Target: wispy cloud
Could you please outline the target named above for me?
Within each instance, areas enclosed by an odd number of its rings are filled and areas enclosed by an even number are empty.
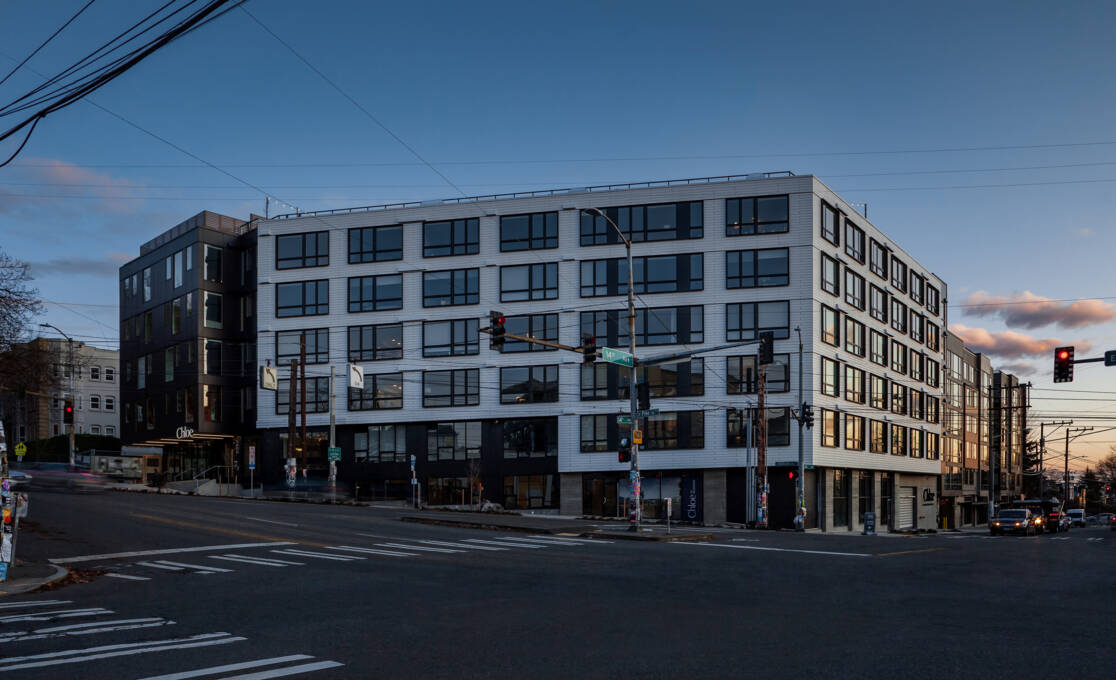
[[[1012,331],[991,332],[985,329],[968,327],[960,324],[951,324],[949,330],[960,338],[966,346],[975,351],[1010,359],[1017,359],[1027,357],[1038,357],[1051,354],[1054,348],[1072,343],[1081,352],[1088,352],[1092,347],[1092,343],[1086,340],[1078,340],[1071,343],[1065,340],[1056,338],[1035,338],[1028,335]]]
[[[140,194],[134,190],[138,188],[135,183],[60,160],[36,158],[28,160],[23,164],[12,167],[16,171],[15,180],[6,187],[0,187],[0,214],[19,215],[41,208],[58,209],[58,197],[71,196],[90,197],[79,200],[69,200],[64,203],[80,206],[80,212],[96,212],[120,215],[135,213],[145,201],[133,199]]]
[[[1028,376],[1038,374],[1038,369],[1033,365],[1026,362],[1010,362],[996,365],[995,368],[1018,376]]]
[[[1090,238],[1095,234],[1094,230],[1088,227],[1082,227],[1073,230],[1073,233],[1077,236],[1081,238]]]
[[[116,276],[121,264],[131,259],[127,254],[110,252],[100,257],[73,256],[69,257],[60,257],[41,262],[31,262],[31,268],[32,274],[38,276],[56,274],[66,275],[111,276]]]
[[[995,296],[981,290],[970,294],[964,301],[966,315],[980,317],[998,317],[1011,327],[1030,329],[1051,325],[1056,325],[1065,328],[1076,328],[1104,323],[1116,320],[1116,305],[1096,299],[1090,299],[1062,302],[1036,295],[1028,291],[1008,296]]]

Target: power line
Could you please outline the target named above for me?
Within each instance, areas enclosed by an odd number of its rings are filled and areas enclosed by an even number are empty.
[[[27,56],[21,61],[2,79],[0,79],[0,86],[5,82],[40,51],[93,4],[96,0],[90,0],[83,6],[60,27],[56,30]]]

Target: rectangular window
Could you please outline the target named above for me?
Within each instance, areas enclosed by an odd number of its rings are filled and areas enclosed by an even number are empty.
[[[367,431],[355,432],[354,439],[354,458],[356,462],[406,462],[406,426],[401,424],[389,424],[385,425],[369,425]]]
[[[821,305],[821,320],[820,329],[822,342],[834,346],[840,346],[839,331],[839,314],[837,310],[824,305]]]
[[[896,372],[902,375],[906,375],[908,371],[908,349],[905,345],[895,340],[891,340],[891,369]]]
[[[104,380],[110,382],[114,382],[115,370],[110,367],[106,367],[104,370]]]
[[[846,268],[845,273],[845,299],[847,303],[860,310],[864,310],[866,305],[865,298],[865,282],[864,278],[854,272],[853,270]]]
[[[307,233],[276,236],[276,268],[280,270],[306,267],[327,266],[329,262],[329,231],[320,231]]]
[[[504,419],[503,424],[503,449],[504,459],[558,457],[558,418],[531,418],[529,419]]]
[[[918,352],[912,350],[909,352],[908,371],[910,376],[913,380],[920,381],[924,381],[924,372],[925,356]]]
[[[910,296],[913,301],[920,305],[924,302],[925,278],[911,270],[910,275]]]
[[[932,314],[936,316],[940,315],[940,294],[937,288],[927,284],[926,291],[926,309]]]
[[[907,330],[907,320],[908,309],[904,303],[900,302],[897,297],[892,297],[891,304],[891,326],[895,331],[906,334]]]
[[[461,461],[481,458],[483,423],[480,421],[432,422],[427,428],[427,461]]]
[[[210,328],[219,329],[223,329],[223,317],[222,294],[206,291],[204,293],[205,321],[205,327]]]
[[[752,408],[740,410],[729,408],[727,412],[727,429],[726,446],[730,448],[745,448],[750,442],[754,445],[756,441],[758,411]],[[782,447],[790,445],[790,423],[791,419],[789,407],[765,408],[768,447]],[[748,426],[751,421],[751,431],[749,437]]]
[[[832,495],[833,511],[833,523],[835,527],[849,527],[850,478],[849,470],[840,469],[834,469]]]
[[[910,389],[908,393],[910,402],[909,411],[910,417],[916,419],[923,419],[924,413],[925,393],[919,390],[914,389]]]
[[[892,380],[891,385],[891,412],[898,415],[906,415],[908,408],[907,398],[908,392],[906,386]]]
[[[878,276],[882,279],[887,280],[888,276],[888,269],[889,255],[887,249],[881,244],[874,239],[870,239],[870,271]]]
[[[474,406],[479,404],[479,369],[460,369],[443,371],[423,371],[423,407],[451,407]]]
[[[222,279],[222,248],[215,246],[206,244],[204,250],[204,265],[203,276],[205,281],[221,283]]]
[[[703,253],[633,258],[635,294],[699,291],[704,289],[703,266]],[[627,262],[626,257],[596,260],[585,260],[580,263],[580,293],[582,297],[627,295],[628,279]]]
[[[939,445],[940,439],[937,433],[929,432],[925,434],[925,450],[926,458],[932,460],[936,460],[940,459],[940,454]]]
[[[866,513],[870,512],[874,512],[874,484],[873,473],[869,471],[857,471],[858,499],[858,516],[860,524],[864,523]]]
[[[325,315],[329,313],[329,280],[323,280],[276,284],[276,317],[283,318],[287,317]]]
[[[777,340],[789,338],[790,329],[789,312],[789,301],[772,301],[770,302],[744,303],[734,303],[726,304],[726,340],[730,342],[756,340],[760,332],[772,332]]]
[[[610,450],[609,433],[609,416],[599,415],[581,415],[580,420],[580,452],[585,453],[605,452]],[[630,428],[624,426],[621,436],[626,435]]]
[[[785,248],[770,249],[726,251],[726,288],[730,289],[781,286],[789,284],[789,249]]]
[[[863,231],[846,218],[845,223],[845,253],[863,265],[865,261],[865,253],[864,242],[865,236]]]
[[[479,218],[473,218],[423,223],[423,257],[440,257],[458,255],[470,255],[479,253]]]
[[[726,217],[726,236],[737,236],[787,232],[789,227],[789,197],[784,195],[763,197],[727,199],[725,203]]]
[[[840,393],[840,364],[832,359],[821,357],[821,391],[823,395],[837,397]]]
[[[329,377],[315,377],[307,376],[305,381],[306,387],[305,401],[306,407],[306,413],[329,413]],[[290,387],[289,379],[281,379],[277,382],[275,415],[282,415],[289,413]],[[294,413],[302,413],[301,406],[304,397],[299,392],[296,396],[294,408]],[[300,378],[296,383],[296,388],[300,390],[302,382]]]
[[[928,358],[926,359],[925,378],[926,384],[931,387],[940,387],[940,363],[934,360]]]
[[[832,295],[839,296],[840,292],[839,278],[840,266],[836,259],[835,259],[823,253],[821,255],[821,286],[824,291]]]
[[[911,339],[919,343],[923,343],[925,336],[925,331],[926,319],[922,315],[917,313],[912,309],[910,312],[910,321],[909,332]]]
[[[477,304],[479,300],[479,268],[427,272],[423,273],[423,307],[432,307]]]
[[[609,398],[609,375],[616,371],[606,363],[597,363],[595,364],[585,364],[581,365],[580,392],[581,401],[604,400]]]
[[[870,453],[886,454],[888,445],[888,424],[882,421],[870,420]]]
[[[211,422],[218,423],[222,421],[222,387],[214,385],[205,385],[203,393],[203,412],[206,421]]]
[[[873,284],[870,288],[870,316],[874,319],[883,323],[887,323],[888,319],[888,297],[886,292]]]
[[[864,451],[864,429],[865,417],[849,414],[845,414],[845,448],[849,450]]]
[[[866,357],[865,332],[866,330],[863,324],[849,316],[845,316],[845,350],[859,357]]]
[[[732,356],[726,357],[726,394],[755,394],[758,390],[757,354],[748,356]],[[789,374],[790,354],[773,354],[773,364],[767,365],[765,369],[766,392],[787,392],[790,388]]]
[[[636,310],[636,345],[695,344],[704,342],[703,306],[681,306],[679,307],[641,308]],[[597,340],[598,346],[625,347],[630,344],[627,311],[582,312],[580,316],[580,333],[593,335]]]
[[[348,410],[353,411],[391,409],[403,409],[403,373],[397,372],[382,374],[366,374],[364,378],[364,385],[363,389],[348,388]]]
[[[184,251],[178,251],[174,256],[174,287],[177,288],[183,286],[184,274]]]
[[[828,241],[839,246],[840,213],[833,207],[823,201],[821,204],[821,236]]]
[[[891,283],[896,289],[902,292],[907,292],[908,286],[908,270],[906,264],[893,255],[891,258]]]
[[[182,328],[183,306],[184,301],[182,297],[178,297],[171,301],[171,330],[172,334],[176,334],[180,332]]]
[[[500,252],[506,252],[528,250],[549,249],[558,247],[558,212],[553,212],[507,216],[501,216],[500,221]]]
[[[927,321],[926,328],[926,336],[925,343],[928,349],[936,352],[940,350],[940,338],[941,334],[940,329],[936,324]]]
[[[506,302],[557,299],[559,295],[558,288],[558,263],[539,263],[535,264],[505,266],[500,268],[500,301]]]
[[[845,369],[845,399],[851,402],[862,404],[866,403],[865,382],[865,371],[846,364]]]
[[[821,431],[820,442],[822,447],[837,447],[839,444],[839,433],[838,429],[839,415],[837,412],[826,409],[820,409],[820,416]]]
[[[892,424],[890,429],[891,431],[891,454],[898,456],[907,456],[907,427],[896,424]]]
[[[352,313],[403,309],[403,283],[401,274],[388,274],[376,276],[352,277],[348,278],[348,311]]]
[[[398,260],[403,259],[403,240],[402,225],[391,225],[387,226],[371,227],[348,229],[349,238],[348,259],[350,264]]]
[[[429,357],[472,355],[479,354],[479,320],[475,318],[440,321],[423,321],[423,357]]]
[[[289,366],[292,359],[299,359],[301,353],[300,346],[300,338],[305,336],[306,355],[305,364],[329,364],[329,329],[309,329],[307,330],[282,331],[276,332],[276,365],[281,366]]]
[[[887,380],[883,377],[871,374],[869,382],[870,384],[870,405],[874,408],[882,410],[889,410],[888,397]]]
[[[703,238],[703,203],[699,201],[689,202],[602,208],[602,212],[633,242],[693,239]],[[605,218],[582,211],[580,215],[580,245],[585,246],[613,244],[623,242]]]
[[[372,361],[392,359],[401,359],[403,355],[402,324],[384,324],[378,325],[352,326],[348,328],[348,357],[350,361]]]
[[[507,333],[554,342],[558,342],[558,314],[537,314],[535,315],[506,316],[505,329]],[[556,351],[556,348],[515,340],[508,338],[505,342],[503,353]]]
[[[500,368],[500,404],[516,404],[550,402],[557,402],[559,398],[558,365],[550,365],[507,367]]]
[[[222,371],[222,363],[221,359],[222,353],[222,345],[221,341],[213,339],[204,339],[204,353],[202,357],[204,362],[203,373],[207,375],[221,375]]]

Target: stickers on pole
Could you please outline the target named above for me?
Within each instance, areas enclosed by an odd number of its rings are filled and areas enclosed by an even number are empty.
[[[7,563],[11,562],[12,552],[12,534],[4,534],[3,536],[2,543],[0,543],[0,561]]]

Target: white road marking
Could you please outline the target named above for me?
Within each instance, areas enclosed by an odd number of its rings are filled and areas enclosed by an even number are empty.
[[[97,608],[91,608],[67,610],[60,610],[49,612],[24,613],[0,617],[0,623],[4,624],[25,621],[45,621],[58,618],[69,618],[81,616],[90,616],[115,613],[113,611],[99,607]]]
[[[293,661],[299,661],[314,658],[309,655],[298,654],[286,656],[224,665],[183,672],[148,677],[140,680],[184,680],[227,672],[278,664]]]
[[[213,555],[207,556],[212,559],[231,561],[259,565],[276,567],[297,566],[302,566],[306,563],[270,558],[249,557],[240,555],[227,554],[222,556]]]
[[[487,545],[493,545],[508,548],[544,549],[546,546],[523,543],[518,543],[500,542],[488,540],[476,539],[463,539],[467,542],[472,543],[477,543]]]
[[[141,581],[151,580],[150,577],[145,577],[123,574],[114,572],[110,572],[105,574],[105,576],[114,578],[130,580]]]
[[[407,557],[416,556],[416,553],[411,553],[396,551],[383,550],[359,547],[351,546],[330,546],[329,549],[372,554],[387,556],[402,556]]]
[[[865,557],[872,557],[871,554],[839,552],[768,547],[710,543],[682,542],[674,542],[673,545],[698,545],[727,548],[750,550],[815,554],[838,556]]]
[[[260,547],[270,547],[296,544],[292,542],[281,542],[272,542],[235,544],[203,546],[183,548],[152,550],[81,556],[58,558],[51,558],[49,562],[67,564],[100,560],[174,554],[181,553],[215,551]]]
[[[340,561],[362,560],[367,558],[356,556],[342,556],[316,552],[290,549],[291,550],[272,550],[271,552],[280,554],[331,560]]]
[[[507,538],[500,540],[519,542],[524,542],[530,544],[548,545],[552,546],[564,544],[562,542],[541,538]],[[579,543],[569,543],[566,545],[577,546],[583,545]]]
[[[210,566],[176,562],[167,560],[159,560],[157,563],[185,568],[190,568],[208,572],[219,572],[224,573],[233,572],[234,570]]]
[[[168,565],[170,564],[161,564],[156,562],[144,561],[136,562],[137,565],[172,571],[183,571],[183,567]]]
[[[88,635],[126,630],[174,625],[176,622],[158,617],[154,618],[130,619],[112,621],[106,621],[38,629],[30,632],[26,631],[8,634],[0,636],[0,643],[17,642],[71,636]]]
[[[196,635],[183,638],[135,643],[129,643],[46,653],[28,656],[0,659],[0,673],[14,670],[72,663],[79,663],[111,657],[157,652],[224,644],[245,640],[245,637],[235,637],[223,632]]]
[[[474,550],[495,551],[504,551],[509,548],[503,548],[487,546],[483,546],[474,544],[456,543],[433,540],[418,540],[419,543],[445,546],[450,547],[455,547],[466,548]]]
[[[294,523],[286,522],[270,520],[260,518],[250,517],[244,517],[244,519],[273,524],[292,527],[297,527],[301,525]]]
[[[5,609],[9,609],[23,607],[31,607],[52,606],[62,604],[69,604],[73,601],[65,600],[44,600],[42,601],[12,602],[0,604],[0,610]]]
[[[283,668],[247,674],[228,676],[222,680],[262,680],[304,673],[343,666],[343,664],[333,661],[322,661]]]
[[[440,547],[424,546],[419,546],[396,543],[379,543],[375,545],[382,547],[415,550],[428,552],[449,553],[455,553],[464,552],[461,550]]]
[[[547,539],[557,542],[565,542],[583,544],[610,544],[615,541],[609,540],[586,538],[574,538],[556,535],[550,535]]]

